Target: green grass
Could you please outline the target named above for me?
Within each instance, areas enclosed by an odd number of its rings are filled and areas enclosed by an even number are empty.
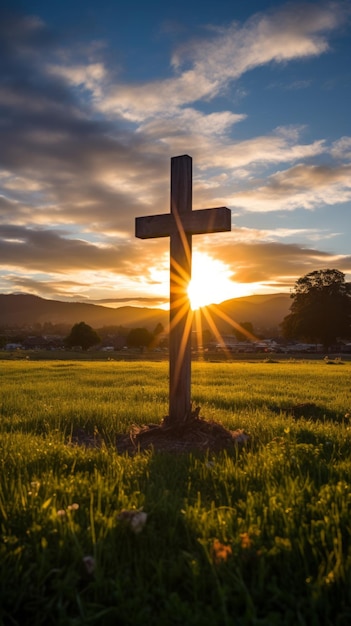
[[[116,454],[112,443],[117,432],[127,432],[133,423],[159,422],[167,412],[168,365],[154,362],[0,361],[0,527],[0,625],[16,626],[101,624],[218,626],[227,625],[349,625],[351,618],[351,423],[347,414],[351,413],[350,383],[351,363],[328,365],[322,361],[231,363],[193,363],[193,399],[201,408],[201,415],[233,429],[243,428],[253,435],[246,450],[215,455],[177,455],[149,453],[129,457]],[[101,432],[108,444],[100,449],[85,449],[68,445],[71,433],[78,426]],[[122,510],[147,512],[147,523],[138,535],[119,515]],[[291,406],[310,402],[300,419],[292,419]],[[83,558],[94,557],[95,571],[88,573]]]

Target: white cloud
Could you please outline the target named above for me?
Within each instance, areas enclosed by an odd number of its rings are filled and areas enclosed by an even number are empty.
[[[167,118],[167,113],[160,118],[156,117],[143,123],[139,126],[139,130],[143,132],[149,139],[160,139],[164,140],[177,135],[189,137],[189,133],[194,135],[199,134],[204,137],[223,136],[234,124],[239,122],[246,118],[246,114],[235,114],[229,111],[216,112],[208,114],[204,114],[193,108],[187,107],[179,111],[176,118],[173,118],[171,113]]]
[[[351,200],[351,165],[333,167],[299,164],[287,170],[274,174],[267,179],[267,184],[247,191],[239,192],[228,201],[249,211],[260,211],[293,210],[298,208],[313,209],[319,205],[333,205]]]
[[[102,85],[107,77],[107,71],[102,63],[91,63],[87,65],[70,65],[68,66],[51,64],[47,65],[47,72],[65,79],[69,83],[75,86],[83,87],[91,91],[94,97],[101,98],[103,95]]]
[[[338,235],[340,233],[332,233],[324,229],[310,228],[286,228],[260,229],[243,227],[232,229],[232,233],[235,233],[235,241],[247,243],[256,243],[259,241],[269,242],[283,240],[292,238],[296,239],[314,241],[318,241],[322,239],[329,239]]]
[[[331,152],[332,156],[337,159],[347,159],[351,160],[351,136],[342,136],[339,140],[335,141],[332,147]]]
[[[227,169],[233,169],[259,163],[280,163],[315,156],[322,153],[325,149],[323,140],[317,140],[310,144],[303,144],[295,143],[295,137],[290,138],[288,134],[278,134],[274,133],[266,136],[259,136],[252,139],[239,142],[233,142],[223,145],[212,154],[208,154],[203,159],[203,165]]]
[[[9,175],[6,177],[0,174],[1,184],[4,189],[20,191],[21,192],[26,191],[28,192],[39,191],[45,188],[45,184],[35,180],[20,176],[13,176]]]
[[[285,62],[289,60],[319,55],[328,49],[328,43],[325,34],[339,26],[343,18],[341,5],[332,4],[328,5],[299,5],[293,3],[269,15],[259,14],[250,19],[241,29],[235,23],[226,28],[218,29],[205,40],[198,40],[184,46],[173,54],[172,65],[176,72],[174,77],[164,80],[157,80],[137,85],[119,84],[110,90],[99,103],[99,108],[105,112],[115,113],[135,122],[139,122],[155,115],[164,115],[164,111],[176,113],[180,107],[202,99],[210,99],[221,93],[228,83],[238,78],[251,69],[272,62]],[[182,70],[183,65],[189,66]]]

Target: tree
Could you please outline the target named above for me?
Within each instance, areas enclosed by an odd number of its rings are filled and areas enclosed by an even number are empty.
[[[86,350],[94,345],[100,343],[100,337],[93,328],[88,325],[84,322],[80,322],[73,326],[70,333],[66,339],[65,344],[70,347],[77,346],[81,346],[82,350]]]
[[[346,283],[344,274],[336,269],[327,269],[312,272],[297,280],[291,297],[293,302],[290,308],[291,313],[285,317],[281,325],[283,336],[287,338],[303,339],[321,342],[327,351],[337,338],[348,337],[351,332],[351,283]]]
[[[136,347],[140,348],[149,346],[153,339],[153,334],[149,332],[146,328],[133,328],[129,333],[127,337],[127,345],[131,347]]]
[[[163,324],[159,322],[155,327],[152,333],[152,338],[149,343],[147,347],[154,348],[158,348],[162,340],[164,340],[164,328]]]
[[[152,334],[153,334],[154,337],[156,337],[164,332],[164,328],[163,324],[159,322],[156,326]]]

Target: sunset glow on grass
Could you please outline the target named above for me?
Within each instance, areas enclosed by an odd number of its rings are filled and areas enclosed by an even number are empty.
[[[240,427],[257,438],[242,451],[223,454],[165,454],[152,451],[130,455],[116,453],[116,433],[128,432],[131,424],[160,424],[167,409],[167,362],[142,361],[42,361],[6,360],[0,358],[0,402],[4,408],[0,434],[1,463],[4,471],[0,472],[0,503],[2,532],[0,574],[2,588],[1,623],[15,625],[84,623],[78,615],[96,616],[97,610],[107,618],[95,619],[95,623],[126,623],[142,626],[146,623],[174,624],[175,607],[188,626],[229,624],[228,615],[243,615],[243,590],[260,608],[260,624],[281,624],[325,624],[324,615],[334,615],[339,626],[349,623],[349,598],[351,570],[349,537],[350,511],[351,432],[340,420],[349,406],[351,363],[328,368],[322,361],[238,362],[196,362],[193,374],[193,397],[208,419],[231,429]],[[293,419],[286,410],[309,397],[313,388],[314,409],[322,419]],[[88,434],[101,433],[106,444],[98,447],[71,444],[70,434],[84,427]],[[157,606],[155,621],[145,619],[145,607]],[[175,602],[162,601],[173,596],[175,580],[183,583]],[[271,586],[261,583],[262,572],[269,573]],[[188,591],[196,589],[196,602]],[[43,407],[45,411],[45,429],[43,433]],[[255,623],[250,617],[243,624]]]

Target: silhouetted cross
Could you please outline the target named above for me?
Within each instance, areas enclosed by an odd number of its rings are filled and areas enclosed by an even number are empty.
[[[187,291],[191,276],[192,235],[226,231],[231,231],[231,211],[225,207],[192,211],[192,160],[190,156],[185,155],[171,158],[171,202],[170,213],[136,218],[135,225],[135,236],[144,239],[170,236],[170,325],[169,348],[169,414],[165,420],[166,425],[179,425],[189,419],[191,412],[191,343],[192,313]]]

